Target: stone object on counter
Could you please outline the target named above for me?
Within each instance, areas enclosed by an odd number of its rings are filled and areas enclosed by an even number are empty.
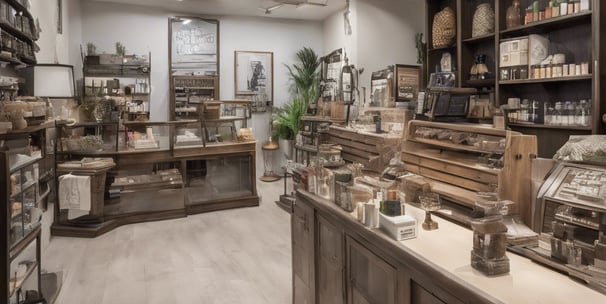
[[[509,272],[509,260],[506,255],[507,239],[506,233],[507,229],[500,216],[493,216],[472,221],[471,225],[474,231],[473,238],[473,249],[471,252],[471,266],[475,269],[489,276],[503,274]]]

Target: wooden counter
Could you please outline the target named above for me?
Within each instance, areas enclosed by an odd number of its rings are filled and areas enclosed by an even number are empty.
[[[298,191],[292,219],[294,303],[368,303],[372,304],[401,303],[571,303],[606,303],[606,296],[568,277],[515,254],[506,253],[510,260],[510,274],[493,277],[488,277],[470,267],[470,253],[472,249],[472,231],[437,217],[433,217],[439,224],[439,230],[426,231],[419,227],[424,218],[424,212],[410,205],[406,205],[406,213],[418,220],[418,235],[415,239],[395,241],[378,229],[369,229],[358,222],[349,214],[330,201],[324,200],[304,191]]]

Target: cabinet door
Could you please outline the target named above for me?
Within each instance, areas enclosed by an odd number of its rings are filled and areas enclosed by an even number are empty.
[[[317,286],[318,300],[318,304],[341,304],[345,302],[344,285],[344,233],[339,229],[323,217],[317,216],[318,242],[318,260],[317,278],[318,282]]]
[[[397,273],[395,268],[353,239],[348,237],[347,239],[348,261],[349,276],[348,283],[348,303],[353,304],[361,303],[376,304],[394,304],[396,301],[396,295]]]
[[[415,282],[411,280],[411,299],[410,304],[443,304],[445,303],[428,291]]]
[[[293,281],[293,304],[311,304],[315,302],[314,285],[315,287],[314,274],[314,223],[314,210],[307,204],[297,200],[293,207],[293,213],[291,217],[292,249]]]

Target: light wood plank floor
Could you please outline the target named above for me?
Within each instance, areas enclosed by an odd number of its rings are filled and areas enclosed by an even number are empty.
[[[61,304],[107,304],[134,303],[189,304],[198,303],[211,304],[276,303],[283,304],[291,302],[291,252],[289,215],[274,204],[282,190],[283,182],[265,183],[258,181],[257,185],[261,200],[260,207],[227,210],[196,215],[180,219],[136,224],[124,226],[94,239],[54,237],[43,254],[43,268],[49,271],[63,270],[63,286],[56,303]]]

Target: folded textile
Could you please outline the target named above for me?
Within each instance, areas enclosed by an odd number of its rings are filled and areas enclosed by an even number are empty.
[[[81,176],[69,174],[66,174],[59,177],[59,187],[58,191],[59,201],[59,206],[61,210],[68,210],[68,219],[72,219],[89,213],[91,209],[91,176]]]

